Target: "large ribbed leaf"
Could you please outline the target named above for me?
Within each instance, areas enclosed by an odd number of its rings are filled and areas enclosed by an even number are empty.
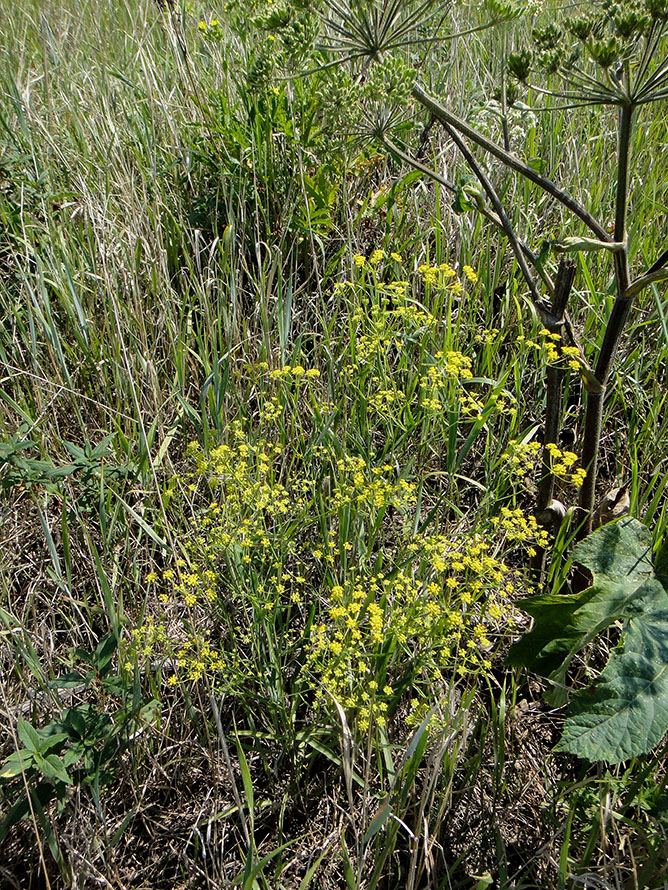
[[[665,547],[658,556],[656,572],[652,564],[652,541],[649,531],[635,519],[628,518],[600,528],[573,549],[573,558],[591,571],[594,579],[592,586],[577,596],[551,595],[531,597],[520,603],[534,618],[534,628],[510,650],[509,659],[547,677],[563,690],[567,670],[573,656],[598,634],[615,621],[624,620],[622,638],[594,687],[573,695],[559,748],[587,759],[617,762],[648,751],[659,742],[668,728],[668,593],[665,587]]]
[[[648,614],[645,621],[637,617],[629,621],[622,642],[613,652],[605,669],[594,686],[574,695],[570,703],[562,737],[556,750],[568,751],[588,760],[603,760],[614,763],[648,752],[659,743],[668,729],[668,610]]]

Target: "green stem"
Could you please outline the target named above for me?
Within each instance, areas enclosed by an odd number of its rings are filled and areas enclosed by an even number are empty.
[[[504,232],[507,236],[523,275],[530,289],[533,302],[540,308],[543,301],[535,280],[529,268],[517,236],[496,191],[455,129],[447,124],[443,123],[443,127],[453,140],[462,154],[468,165],[480,182],[501,223]]]
[[[442,186],[452,194],[456,196],[458,192],[457,187],[428,166],[405,152],[385,135],[381,134],[378,138],[380,143],[391,153],[409,165],[418,170]],[[515,236],[522,252],[533,266],[545,285],[547,291],[551,294],[554,288],[554,284],[550,276],[539,261],[536,255],[524,241]],[[489,221],[506,233],[506,228],[502,220],[496,213],[492,212],[483,205],[479,205],[476,209]]]

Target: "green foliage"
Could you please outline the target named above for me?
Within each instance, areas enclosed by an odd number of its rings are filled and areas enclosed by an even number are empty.
[[[593,63],[586,42],[621,37],[635,22],[591,3],[577,11],[593,18],[552,48],[563,11],[551,4],[491,1],[484,4],[231,1],[221,6],[149,0],[79,3],[4,2],[0,119],[0,437],[2,441],[0,608],[2,652],[0,762],[26,771],[31,815],[4,836],[2,879],[54,885],[54,856],[66,883],[163,887],[177,881],[267,888],[561,886],[604,879],[622,886],[637,864],[637,886],[662,886],[666,801],[661,752],[605,772],[549,755],[547,722],[524,672],[504,670],[500,656],[516,627],[515,595],[527,585],[518,569],[543,534],[531,520],[546,363],[580,371],[600,338],[592,323],[608,314],[610,255],[587,248],[571,314],[583,351],[542,334],[519,277],[497,242],[484,189],[455,158],[449,140],[407,93],[422,85],[498,141],[507,112],[510,150],[540,173],[572,182],[608,231],[613,117],[567,111],[545,94],[505,81],[507,52],[528,45],[559,74],[578,50],[577,64],[610,88],[619,71]],[[605,401],[607,471],[629,472],[633,511],[661,529],[666,523],[665,313],[657,278],[650,281]],[[665,120],[638,115],[628,240],[636,266],[649,266],[663,251],[665,187],[657,148],[666,142]],[[561,210],[478,156],[517,228],[549,277],[555,270],[549,244],[565,242]],[[569,509],[578,480],[580,374],[572,374],[563,396],[567,434],[551,458],[560,498]],[[94,667],[101,607],[111,625],[134,627],[130,649]],[[424,167],[410,172],[365,142],[374,126]],[[3,781],[2,815],[27,792],[20,773]],[[570,533],[563,523],[553,573],[561,575]],[[649,1],[636,7],[659,23],[667,3]],[[432,183],[425,174],[443,160],[445,182]],[[502,563],[514,591],[490,575]],[[152,695],[159,706],[125,720]]]
[[[573,548],[572,558],[593,572],[594,584],[579,595],[547,594],[523,600],[520,605],[534,618],[534,628],[514,645],[509,654],[509,663],[524,666],[547,677],[558,688],[551,700],[559,700],[565,685],[567,672],[575,655],[615,622],[622,621],[621,640],[612,653],[607,666],[590,689],[579,691],[572,696],[561,742],[557,748],[590,760],[603,760],[614,763],[646,753],[660,742],[668,727],[668,593],[665,583],[666,544],[659,551],[656,568],[651,565],[652,539],[646,527],[634,519],[624,519],[602,527]]]
[[[513,77],[522,82],[526,81],[530,72],[533,55],[530,50],[522,50],[522,51],[511,53],[508,57],[507,63],[509,71]]]
[[[333,718],[341,706],[356,740],[383,726],[407,694],[411,701],[410,727],[427,711],[444,671],[467,683],[490,669],[493,649],[515,623],[510,598],[521,579],[502,558],[502,545],[529,548],[543,536],[534,519],[501,503],[486,540],[478,530],[452,535],[420,525],[413,466],[432,436],[448,439],[448,460],[455,473],[476,443],[489,438],[488,428],[514,422],[514,401],[501,382],[473,377],[473,357],[447,347],[452,335],[446,318],[439,320],[409,297],[409,281],[395,279],[393,272],[404,264],[400,255],[378,251],[353,257],[356,279],[337,286],[334,292],[347,316],[348,336],[330,344],[330,368],[305,367],[297,362],[270,369],[267,362],[247,363],[235,372],[236,386],[247,390],[256,412],[227,424],[222,441],[205,451],[196,442],[189,448],[194,467],[188,485],[205,491],[208,507],[192,524],[182,548],[189,557],[147,578],[170,618],[135,630],[134,647],[140,659],[174,657],[176,666],[168,681],[174,686],[206,678],[218,690],[239,699],[257,724],[303,745],[305,715],[328,713]],[[477,274],[467,265],[461,280],[449,263],[420,266],[414,280],[427,299],[452,301],[477,290]],[[484,349],[484,337],[475,332],[469,351]]]
[[[29,815],[37,804],[42,811],[52,801],[57,800],[59,811],[65,807],[71,786],[87,786],[97,798],[100,789],[114,779],[119,756],[127,747],[131,732],[154,715],[156,703],[139,697],[124,673],[114,674],[112,661],[117,649],[117,636],[113,632],[101,639],[94,651],[75,650],[74,657],[85,669],[62,675],[49,683],[51,689],[86,691],[94,687],[110,701],[117,701],[117,708],[103,712],[94,702],[86,702],[63,709],[58,717],[37,728],[22,718],[18,718],[17,733],[22,745],[6,758],[0,769],[0,789],[4,800],[15,798],[0,824],[0,844],[4,841],[11,827]]]
[[[54,484],[59,480],[78,475],[82,500],[89,501],[96,496],[96,490],[103,476],[110,480],[131,477],[136,471],[135,465],[119,466],[112,460],[107,463],[107,459],[115,457],[111,445],[114,437],[108,436],[95,447],[88,443],[83,447],[67,441],[62,443],[73,459],[70,463],[56,465],[50,460],[44,460],[30,456],[26,453],[38,448],[37,443],[29,439],[23,439],[19,436],[12,436],[5,442],[0,442],[0,487],[7,490],[16,485],[35,486],[47,486],[52,491],[56,490]]]
[[[660,73],[662,65],[656,48],[665,23],[664,2],[626,0],[619,2],[604,1],[593,4],[588,14],[579,18],[567,17],[563,20],[563,28],[555,22],[533,28],[531,37],[536,51],[535,62],[548,73],[560,73],[571,89],[576,88],[578,93],[569,93],[566,98],[588,101],[594,104],[624,100],[619,70],[609,77],[609,69],[620,63],[634,67],[640,75],[640,79],[626,97],[632,100],[642,92],[643,82],[651,72],[653,90],[659,95],[655,72],[665,84],[665,75]],[[528,49],[511,55],[515,62],[509,66],[511,73],[523,82],[527,80],[531,67]],[[586,59],[591,60],[599,73],[594,75],[582,74]],[[651,57],[656,54],[657,71],[650,66]],[[524,57],[525,64],[519,65],[518,57]],[[596,80],[601,72],[606,80]]]

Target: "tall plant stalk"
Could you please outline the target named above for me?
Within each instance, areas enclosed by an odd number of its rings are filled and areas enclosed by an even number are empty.
[[[580,494],[579,505],[583,521],[577,536],[581,538],[591,533],[597,471],[597,461],[601,438],[603,411],[606,386],[633,299],[627,295],[630,284],[626,228],[630,150],[633,118],[633,107],[630,103],[620,108],[618,134],[617,182],[614,237],[616,242],[624,245],[614,256],[616,284],[616,297],[605,331],[594,374],[601,385],[601,391],[587,393],[582,452],[582,464],[587,472]]]
[[[428,112],[430,122],[438,122],[453,140],[486,194],[491,208],[480,211],[504,231],[544,323],[561,320],[561,312],[555,320],[540,292],[529,262],[535,267],[552,297],[549,276],[513,228],[489,176],[476,159],[467,141],[541,189],[587,227],[594,237],[567,237],[560,247],[567,251],[605,251],[613,254],[616,296],[593,371],[579,348],[586,402],[581,459],[587,474],[579,496],[580,537],[591,532],[606,387],[634,296],[645,286],[668,277],[662,267],[668,263],[668,253],[635,282],[630,280],[626,224],[630,159],[635,109],[668,97],[668,59],[659,57],[668,25],[668,3],[658,0],[620,0],[615,5],[593,4],[578,20],[564,20],[565,29],[553,22],[532,32],[536,50],[506,54],[506,26],[518,12],[512,3],[490,2],[494,23],[504,27],[503,60],[512,76],[525,84],[536,57],[567,82],[562,89],[535,88],[538,94],[556,97],[568,108],[600,106],[618,108],[618,126],[614,233],[610,234],[605,224],[567,190],[511,152],[505,126],[502,146],[458,115],[413,77],[407,89],[406,67],[387,68],[390,87],[386,108],[376,89],[365,94],[377,113],[367,132],[423,173],[429,168],[400,149],[390,137],[400,105],[409,97]],[[315,46],[322,54],[338,53],[340,62],[363,66],[357,85],[373,65],[387,66],[395,49],[421,44],[425,47],[442,39],[455,40],[459,35],[423,37],[428,23],[441,22],[449,4],[434,0],[378,0],[363,5],[349,0],[321,0],[326,38]],[[507,110],[506,72],[503,66],[501,99],[504,118]],[[576,341],[568,316],[563,312],[564,330]],[[428,175],[451,186],[433,170]],[[330,68],[337,61],[326,61],[319,68]],[[570,43],[562,42],[568,32]]]
[[[537,290],[535,279],[527,265],[526,257],[535,260],[517,236],[492,184],[458,134],[465,136],[513,170],[531,181],[549,194],[586,224],[602,243],[615,245],[614,262],[617,296],[604,333],[603,341],[593,373],[585,369],[584,379],[587,398],[583,432],[582,465],[588,471],[581,490],[578,504],[582,520],[578,536],[582,537],[590,532],[596,496],[596,469],[601,437],[603,408],[607,382],[633,300],[628,294],[630,283],[626,225],[630,152],[634,108],[631,102],[621,108],[619,125],[615,225],[613,236],[570,194],[484,135],[443,106],[416,84],[411,94],[431,113],[457,145],[467,164],[479,180],[493,207],[495,221],[508,237],[517,261],[546,327],[551,331],[556,319],[560,326],[566,309],[546,312],[545,304]],[[551,493],[549,498],[540,497],[536,512],[544,512],[551,497]],[[556,442],[559,430],[554,430],[544,442]],[[574,268],[567,273],[570,280],[566,297],[572,288]],[[410,163],[417,167],[410,157],[402,153]],[[546,426],[551,422],[546,417]]]
[[[601,438],[603,409],[607,384],[635,293],[630,280],[626,227],[631,138],[633,131],[634,102],[629,98],[619,109],[614,235],[610,236],[601,222],[597,220],[570,194],[451,112],[416,84],[412,92],[413,97],[429,111],[460,148],[468,165],[480,180],[492,201],[489,187],[480,177],[480,168],[456,135],[457,130],[505,165],[540,187],[586,224],[602,244],[614,244],[614,268],[616,288],[616,298],[604,332],[603,340],[593,373],[584,375],[586,401],[581,462],[587,473],[578,502],[581,520],[578,538],[591,532],[596,493],[597,464]],[[521,270],[536,302],[535,281],[526,267],[526,262],[504,214],[502,218],[502,228],[509,237]],[[541,496],[539,510],[547,506]],[[547,327],[549,319],[542,317]]]
[[[558,443],[562,419],[562,400],[563,386],[566,370],[556,365],[548,365],[546,372],[546,399],[545,420],[543,430],[543,446],[536,504],[536,516],[543,526],[551,529],[561,518],[559,506],[553,502],[555,479],[552,469],[548,445]],[[571,257],[562,257],[556,278],[554,290],[551,301],[551,319],[546,321],[546,326],[550,333],[562,335],[567,305],[575,277],[576,265]],[[531,568],[534,579],[538,584],[542,578],[545,559],[545,548],[536,546],[536,554],[532,559]]]

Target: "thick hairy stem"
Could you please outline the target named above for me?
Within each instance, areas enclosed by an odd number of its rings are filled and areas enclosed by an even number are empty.
[[[546,371],[546,403],[541,472],[538,487],[536,510],[537,519],[544,527],[551,530],[560,518],[559,510],[552,503],[554,491],[554,476],[552,472],[550,456],[546,446],[551,443],[557,444],[561,427],[562,415],[562,394],[565,369],[549,364]],[[574,258],[562,257],[555,281],[555,286],[551,301],[551,314],[554,319],[545,323],[550,333],[563,334],[564,322],[567,304],[575,277],[576,265]],[[543,548],[536,548],[536,553],[531,562],[531,569],[535,583],[539,584],[542,578],[545,559],[545,552]]]
[[[608,379],[631,306],[634,298],[625,296],[630,284],[626,239],[626,224],[630,142],[632,129],[633,106],[629,105],[620,108],[618,144],[618,166],[614,241],[626,244],[623,249],[615,254],[616,298],[607,325],[594,373],[601,386],[601,391],[596,393],[588,392],[581,465],[588,471],[580,493],[579,505],[583,522],[577,537],[582,538],[591,532],[595,497],[597,464],[601,435],[604,397]]]
[[[412,96],[443,124],[452,127],[509,167],[533,182],[558,201],[584,222],[591,231],[602,241],[609,241],[613,240],[605,229],[579,202],[549,179],[540,174],[516,156],[480,133],[473,127],[443,106],[427,93],[418,83],[412,89]]]

